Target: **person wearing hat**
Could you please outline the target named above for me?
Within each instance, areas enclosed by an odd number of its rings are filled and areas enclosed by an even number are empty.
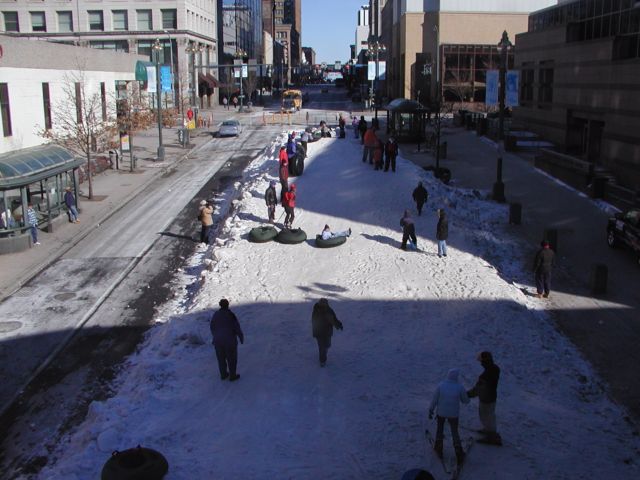
[[[550,293],[550,287],[551,273],[555,258],[555,254],[548,241],[545,240],[541,242],[541,247],[536,254],[534,261],[534,270],[537,294],[536,295],[537,298],[548,298]]]
[[[220,309],[212,315],[210,323],[210,329],[213,338],[212,342],[214,346],[218,363],[221,379],[224,380],[228,378],[232,382],[237,380],[241,377],[237,372],[237,342],[244,343],[244,336],[236,316],[229,308],[229,301],[223,298],[219,302]]]
[[[79,223],[78,212],[77,210],[75,198],[72,192],[71,187],[65,187],[64,201],[66,206],[68,210],[69,222],[74,223]]]
[[[289,169],[288,165],[289,163],[287,154],[285,146],[281,147],[279,161],[280,159],[279,170],[279,178],[281,185],[281,200],[284,205],[284,195],[289,189],[288,183],[289,173]]]
[[[269,186],[265,192],[265,202],[267,206],[268,210],[268,214],[269,222],[273,223],[275,220],[275,212],[277,203],[278,203],[276,191],[276,181],[271,179]]]
[[[284,227],[290,229],[294,220],[295,216],[294,212],[296,199],[296,184],[291,184],[289,191],[285,192],[283,198],[283,205],[286,214],[284,223]]]
[[[436,235],[438,246],[438,257],[447,256],[447,250],[446,241],[448,237],[448,221],[444,209],[438,209],[437,213],[438,215],[438,221],[436,231]]]
[[[406,251],[407,245],[407,241],[412,242],[413,246],[417,249],[417,240],[414,221],[411,217],[409,210],[405,210],[403,216],[400,221],[403,231],[402,243],[400,248]]]
[[[327,240],[332,238],[343,237],[349,237],[351,234],[351,229],[349,228],[350,229],[344,231],[332,232],[328,224],[326,224],[321,234],[321,236],[323,240]]]
[[[479,402],[479,417],[483,428],[479,431],[484,434],[484,438],[480,442],[498,445],[502,444],[501,437],[497,432],[495,411],[497,396],[497,389],[500,373],[500,369],[494,362],[491,352],[487,351],[483,351],[478,354],[477,359],[481,364],[484,369],[480,375],[474,387],[466,393],[471,398],[478,396]]]
[[[314,305],[312,313],[312,335],[316,340],[318,345],[320,366],[323,367],[326,365],[328,349],[331,347],[331,339],[334,327],[339,330],[343,330],[343,324],[338,320],[334,310],[330,307],[327,298],[321,298]]]
[[[213,223],[212,217],[213,211],[213,207],[207,203],[204,199],[200,201],[198,219],[201,223],[201,227],[200,242],[208,245],[209,241],[210,230]]]

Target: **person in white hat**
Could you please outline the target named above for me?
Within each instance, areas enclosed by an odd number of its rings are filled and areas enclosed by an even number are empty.
[[[213,223],[212,217],[213,211],[213,207],[204,200],[200,202],[199,210],[198,219],[201,223],[201,227],[200,242],[204,244],[209,244],[209,237],[210,229]]]

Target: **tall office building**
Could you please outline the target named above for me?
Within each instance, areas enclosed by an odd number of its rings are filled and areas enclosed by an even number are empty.
[[[276,40],[284,46],[284,68],[286,72],[286,82],[296,81],[300,72],[301,58],[301,0],[275,0],[274,18],[275,24],[275,34]]]
[[[357,13],[357,24],[355,34],[355,56],[351,58],[357,62],[358,59],[362,60],[362,58],[365,53],[361,53],[363,49],[366,51],[368,45],[370,22],[369,12],[370,8],[369,5],[362,5]]]

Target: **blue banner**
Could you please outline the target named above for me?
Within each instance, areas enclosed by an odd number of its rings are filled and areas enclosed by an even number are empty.
[[[512,107],[519,106],[519,82],[520,72],[517,70],[508,70],[506,73],[506,91],[505,100],[506,106]]]
[[[161,92],[172,92],[172,79],[171,70],[170,66],[164,66],[164,65],[160,67]]]
[[[498,105],[498,92],[499,74],[498,70],[487,70],[486,75],[486,87],[485,104],[489,106],[494,106]]]

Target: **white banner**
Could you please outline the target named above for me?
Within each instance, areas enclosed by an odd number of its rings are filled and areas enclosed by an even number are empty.
[[[155,66],[146,66],[147,78],[147,92],[152,93],[156,93],[157,89],[156,88],[157,79],[156,81],[156,70]]]
[[[385,80],[386,78],[386,61],[379,61],[378,72],[378,79],[381,80]]]
[[[498,94],[499,72],[498,70],[487,70],[486,75],[486,87],[485,104],[490,106],[494,106],[498,105]]]
[[[508,70],[506,73],[506,89],[505,102],[506,106],[513,107],[519,106],[519,84],[520,72],[517,70]]]
[[[368,64],[368,71],[367,80],[374,80],[375,78],[375,62],[373,61],[369,61]]]

